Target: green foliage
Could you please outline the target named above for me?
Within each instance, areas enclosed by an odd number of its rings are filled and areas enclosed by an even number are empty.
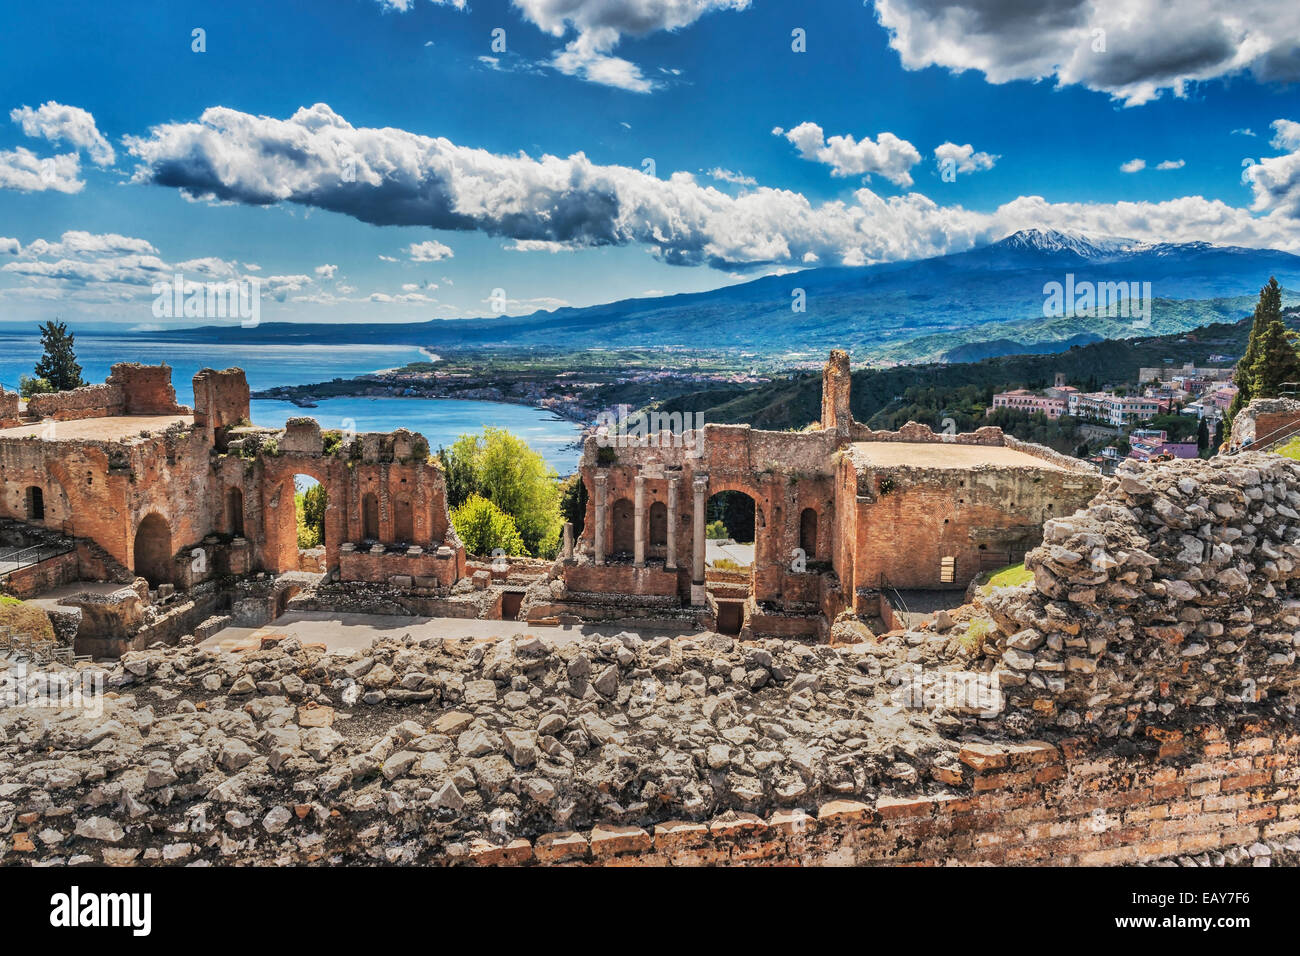
[[[722,491],[713,495],[707,502],[706,515],[707,519],[719,522],[725,526],[723,537],[729,537],[738,542],[745,543],[753,542],[755,538],[755,512],[753,500],[745,493],[737,491]]]
[[[987,581],[979,590],[982,595],[987,595],[996,587],[1011,587],[1021,585],[1033,580],[1033,573],[1027,570],[1022,562],[998,569],[990,574]]]
[[[332,431],[325,431],[322,435],[322,453],[326,456],[333,456],[337,454],[341,447],[342,443],[342,432],[330,430]]]
[[[503,429],[486,427],[482,435],[463,435],[449,448],[438,453],[445,471],[450,502],[456,507],[478,495],[487,499],[512,518],[528,555],[552,557],[558,550],[562,525],[560,488],[557,475],[541,456],[518,437]]]
[[[724,522],[720,520],[716,520],[707,523],[705,528],[706,538],[720,540],[725,539],[729,539],[730,535]]]
[[[327,495],[323,485],[317,484],[310,487],[304,492],[295,494],[295,507],[298,545],[299,549],[310,549],[321,545],[324,540],[324,522],[327,503]]]
[[[1249,338],[1233,379],[1239,390],[1229,409],[1228,416],[1230,420],[1254,398],[1275,397],[1281,383],[1300,379],[1300,361],[1296,357],[1294,338],[1282,321],[1281,289],[1275,277],[1270,277],[1269,281],[1261,290],[1254,311]]]
[[[499,549],[509,555],[527,555],[528,551],[514,519],[489,500],[475,493],[450,513],[452,524],[465,547],[470,553],[487,556]]]
[[[971,655],[977,655],[981,653],[988,638],[995,628],[993,622],[987,619],[980,618],[972,621],[967,631],[960,639],[961,646]]]
[[[1275,449],[1278,454],[1296,460],[1300,460],[1300,436],[1292,439],[1285,444]]]
[[[19,391],[23,398],[29,398],[34,395],[51,393],[57,391],[49,381],[43,378],[21,375],[19,382]]]
[[[587,489],[579,473],[575,473],[560,482],[560,506],[563,520],[573,523],[575,540],[580,536],[585,525],[585,515],[588,498]]]
[[[43,354],[36,364],[34,371],[36,377],[44,379],[57,391],[71,390],[86,385],[81,376],[81,366],[77,364],[74,349],[74,334],[68,331],[66,324],[56,319],[42,324],[40,332]]]
[[[609,465],[614,464],[617,460],[617,449],[612,446],[604,446],[597,449],[597,465]]]
[[[1200,419],[1197,429],[1196,438],[1199,452],[1203,457],[1208,450],[1210,445],[1210,434],[1207,421],[1204,419]]]

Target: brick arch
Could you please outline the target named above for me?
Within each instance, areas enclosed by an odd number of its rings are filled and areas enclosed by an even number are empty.
[[[338,551],[343,535],[342,519],[346,511],[346,492],[344,482],[335,476],[328,463],[312,458],[285,457],[275,460],[274,467],[268,467],[264,475],[262,491],[263,507],[263,564],[266,569],[278,573],[299,570],[295,505],[294,477],[300,474],[314,479],[324,487],[327,499],[324,534],[327,568],[336,568]]]
[[[132,568],[135,574],[146,579],[152,588],[172,581],[172,559],[174,552],[172,545],[172,531],[167,519],[157,512],[150,512],[138,524],[133,537]]]

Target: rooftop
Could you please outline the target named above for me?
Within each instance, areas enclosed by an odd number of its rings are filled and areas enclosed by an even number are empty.
[[[139,416],[115,416],[79,419],[67,421],[46,421],[4,429],[0,429],[0,441],[33,437],[41,437],[51,441],[114,441],[134,436],[146,431],[159,432],[174,424],[193,425],[193,415],[143,415]]]
[[[855,458],[874,468],[915,467],[961,470],[984,466],[1033,468],[1057,471],[1068,471],[1064,467],[1047,460],[1005,446],[962,444],[942,442],[867,442],[853,442],[851,448]]]

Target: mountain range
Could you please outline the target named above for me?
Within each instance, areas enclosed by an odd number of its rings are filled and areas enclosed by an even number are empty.
[[[1028,229],[974,250],[921,260],[856,267],[819,268],[766,277],[705,292],[622,300],[596,306],[540,311],[527,316],[378,325],[264,323],[256,328],[207,327],[167,332],[190,341],[412,344],[437,348],[523,347],[568,350],[639,347],[705,349],[790,361],[820,356],[833,347],[848,348],[856,358],[885,362],[968,361],[1000,355],[1055,352],[1097,340],[1179,332],[1220,321],[1235,321],[1252,308],[1260,287],[1273,275],[1287,290],[1300,289],[1300,256],[1280,251],[1203,243],[1146,243],[1119,237],[1092,237],[1073,232]],[[1149,283],[1153,300],[1148,324],[1119,316],[1044,316],[1047,282],[1066,283],[1069,275],[1074,283]],[[1299,300],[1288,290],[1284,305]]]

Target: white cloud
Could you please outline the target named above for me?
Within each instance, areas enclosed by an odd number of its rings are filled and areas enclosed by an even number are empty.
[[[0,237],[0,255],[18,255],[21,251],[21,245],[18,239],[12,238]]]
[[[527,252],[547,252],[553,254],[560,252],[574,251],[583,247],[570,242],[560,242],[545,240],[517,240],[503,247],[508,251]]]
[[[795,146],[803,158],[830,166],[833,176],[842,177],[877,174],[902,187],[911,186],[913,181],[908,171],[921,159],[920,153],[911,143],[888,132],[881,132],[874,143],[868,136],[858,141],[851,135],[837,135],[826,138],[821,127],[813,122],[804,122],[787,132],[779,127],[773,130],[774,135],[783,136]]]
[[[1300,79],[1300,4],[1263,0],[1181,0],[1175,5],[1162,0],[1060,0],[1034,5],[1015,0],[874,0],[878,20],[890,33],[890,44],[908,70],[938,65],[956,72],[978,70],[992,83],[1055,78],[1059,86],[1076,85],[1107,93],[1133,107],[1156,99],[1165,89],[1184,97],[1192,84],[1248,71],[1263,82],[1288,82]]]
[[[1238,128],[1231,131],[1231,135],[1242,135],[1250,137],[1255,137],[1256,133],[1252,130],[1248,128]]]
[[[1120,165],[1120,170],[1125,173],[1130,174],[1142,171],[1146,166],[1146,160],[1139,158],[1135,158]]]
[[[79,192],[86,184],[80,178],[80,162],[76,153],[62,154],[47,158],[39,158],[23,146],[10,151],[0,150],[0,189],[10,189],[26,192],[40,192],[49,190],[71,194]]]
[[[986,152],[975,152],[971,144],[959,145],[946,141],[934,150],[934,155],[940,167],[947,161],[951,161],[957,173],[969,173],[981,170],[987,170],[992,168],[1000,157]]]
[[[1300,220],[1300,123],[1286,119],[1278,119],[1271,124],[1274,134],[1271,142],[1272,148],[1289,151],[1280,156],[1264,158],[1250,168],[1250,180],[1254,196],[1253,209],[1259,212],[1273,212]]]
[[[511,0],[524,18],[556,38],[563,37],[571,28],[578,34],[551,60],[551,65],[562,72],[593,82],[641,93],[650,92],[657,85],[645,77],[637,65],[611,54],[624,35],[643,37],[655,32],[676,30],[691,25],[709,12],[748,9],[750,0],[569,0]]]
[[[93,115],[83,109],[50,101],[36,109],[26,106],[12,110],[10,116],[12,121],[19,124],[27,137],[42,137],[54,144],[66,142],[87,152],[93,162],[100,167],[111,166],[115,161],[115,152],[107,140],[98,130]]]
[[[708,171],[708,175],[713,179],[717,181],[725,182],[746,187],[751,187],[757,185],[757,181],[752,177],[746,176],[742,173],[733,171],[719,167],[716,167]]]
[[[1159,163],[1155,168],[1158,170],[1173,170],[1183,168],[1185,165],[1185,160],[1181,159],[1176,160],[1166,160]]]
[[[128,145],[140,162],[134,179],[177,187],[192,197],[260,205],[287,202],[339,212],[369,223],[479,232],[515,241],[519,249],[640,244],[671,265],[708,264],[723,269],[818,262],[828,265],[893,261],[960,251],[1029,227],[1073,229],[1153,241],[1198,240],[1300,251],[1297,152],[1261,161],[1255,168],[1255,212],[1193,195],[1158,203],[1050,203],[1042,197],[1021,197],[990,212],[940,205],[915,191],[886,199],[863,187],[847,198],[815,204],[798,192],[759,186],[734,195],[680,172],[658,179],[631,167],[593,164],[584,154],[533,158],[521,153],[504,156],[401,130],[354,128],[322,104],[280,121],[216,107],[203,113],[202,122],[164,125]],[[1275,126],[1282,148],[1300,133],[1287,123]],[[341,155],[354,159],[355,181],[344,181]]]
[[[332,264],[325,264],[315,268],[314,273],[319,277],[326,279],[333,279],[339,266]]]
[[[417,262],[432,262],[454,257],[454,251],[446,245],[435,240],[411,244],[407,250],[410,260]]]

